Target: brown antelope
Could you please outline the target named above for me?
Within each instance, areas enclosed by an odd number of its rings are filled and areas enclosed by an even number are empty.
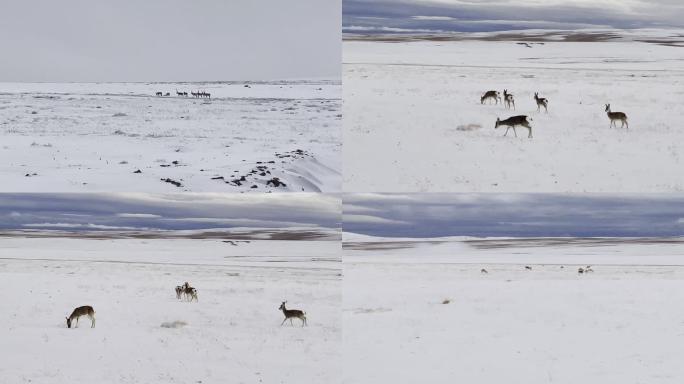
[[[515,111],[515,104],[513,94],[508,93],[506,89],[505,88],[503,93],[504,97],[504,103],[506,108],[509,109],[512,107]]]
[[[488,274],[488,271],[487,270],[483,268],[482,270],[481,268],[481,274]]]
[[[585,273],[585,269],[581,267],[579,267],[578,270],[578,274],[582,274]]]
[[[545,108],[545,112],[548,113],[547,107],[548,105],[548,101],[546,98],[542,98],[538,97],[538,93],[536,92],[535,91],[534,98],[537,105],[537,111],[540,112],[540,107],[544,106],[543,107]]]
[[[525,269],[528,270],[532,270],[532,267],[530,266],[525,266]]]
[[[72,323],[75,318],[76,322],[75,327],[79,326],[78,325],[78,320],[80,316],[86,315],[90,318],[91,322],[91,328],[95,328],[95,313],[94,309],[90,306],[82,306],[75,309],[70,316],[66,318],[68,328],[71,328]]]
[[[529,132],[528,138],[532,138],[532,128],[527,120],[527,116],[523,115],[516,116],[510,117],[504,120],[500,120],[498,117],[494,127],[497,128],[500,126],[507,126],[506,132],[505,132],[504,136],[506,136],[509,129],[513,127],[515,137],[517,137],[517,133],[515,127],[519,125],[527,128]]]
[[[609,118],[611,123],[610,126],[612,127],[615,123],[616,119],[617,120],[621,121],[621,128],[625,127],[629,128],[627,121],[627,117],[625,113],[621,112],[612,112],[610,106],[610,104],[606,104],[606,106],[605,110]]]
[[[285,321],[289,319],[292,326],[292,318],[299,318],[302,322],[302,327],[307,326],[306,314],[304,311],[291,309],[286,309],[286,301],[284,301],[279,308],[284,314],[285,318],[281,324],[281,327],[285,322]]]
[[[180,300],[182,296],[184,291],[184,287],[182,286],[176,286],[175,290],[177,299],[179,299]]]
[[[163,95],[162,92],[156,92],[156,96],[162,96]]]
[[[481,104],[485,104],[483,103],[488,99],[494,99],[497,105],[501,100],[501,98],[498,91],[490,90],[485,93],[481,98]]]

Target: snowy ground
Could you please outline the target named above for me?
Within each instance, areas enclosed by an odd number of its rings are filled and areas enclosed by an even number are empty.
[[[220,383],[341,383],[341,275],[339,241],[261,241],[239,242],[233,245],[216,240],[120,239],[114,240],[2,238],[0,242],[0,277],[5,287],[4,298],[0,303],[0,339],[2,343],[0,382],[7,383]],[[287,300],[290,307],[307,311],[309,328],[280,326],[283,316],[278,308],[282,300]],[[66,329],[65,319],[74,307],[91,304],[96,310],[97,324],[93,330],[85,317],[77,329]],[[176,301],[174,287],[187,280],[198,289],[199,303]],[[187,322],[185,327],[165,328],[162,323]]]
[[[241,191],[339,191],[341,187],[341,120],[340,83],[331,81],[296,81],[292,82],[233,83],[69,83],[65,84],[35,83],[0,83],[0,177],[3,181],[3,191],[31,192],[48,190],[54,192],[91,191],[144,191],[149,192],[194,191],[230,192]],[[211,93],[212,99],[176,96],[176,90],[188,92],[202,90]],[[154,97],[157,91],[172,93],[169,97]],[[269,183],[274,178],[283,183]]]
[[[626,192],[684,191],[684,173],[680,172],[684,154],[684,107],[681,102],[684,97],[684,50],[679,43],[654,44],[635,40],[562,42],[555,35],[547,41],[537,42],[482,40],[445,41],[439,40],[408,41],[398,36],[389,41],[344,41],[343,89],[344,143],[343,158],[345,191],[406,192],[412,191],[543,192],[621,191]],[[531,116],[534,139],[528,139],[526,128],[518,128],[518,137],[503,137],[504,129],[494,129],[496,119],[521,114]],[[480,105],[480,96],[486,91],[507,89],[515,95],[516,111],[508,110],[502,105]],[[611,128],[603,106],[610,103],[613,111],[626,112],[630,129]],[[535,91],[549,100],[549,114],[536,112]]]
[[[684,240],[657,241],[573,241],[563,246],[563,241],[538,239],[519,241],[509,240],[435,243],[385,242],[346,244],[344,254],[344,343],[345,383],[452,383],[456,382],[479,383],[676,383],[684,374],[682,346],[684,338]],[[594,273],[579,275],[576,269],[591,263]]]

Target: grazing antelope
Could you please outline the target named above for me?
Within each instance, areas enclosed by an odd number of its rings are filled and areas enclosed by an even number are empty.
[[[594,272],[592,268],[590,267],[592,266],[586,266],[585,271],[586,273],[593,272]]]
[[[163,95],[166,96],[170,96],[170,92],[167,92]]]
[[[583,274],[585,271],[585,269],[581,267],[579,267],[578,270],[578,274]]]
[[[629,128],[627,121],[627,117],[625,113],[621,112],[612,112],[610,106],[610,104],[606,104],[606,106],[605,110],[609,118],[611,123],[610,126],[612,127],[615,123],[616,119],[617,120],[621,121],[621,128],[625,127]]]
[[[87,315],[91,321],[91,328],[95,328],[95,313],[94,309],[90,306],[82,306],[75,309],[70,316],[66,318],[68,328],[71,328],[72,323],[75,318],[76,322],[75,327],[77,327],[79,318],[81,316]]]
[[[517,133],[515,127],[519,125],[527,128],[529,132],[528,138],[532,138],[532,128],[527,120],[527,116],[523,115],[514,116],[504,120],[500,120],[498,117],[494,127],[497,128],[500,126],[507,126],[506,132],[505,132],[504,136],[506,136],[509,129],[513,128],[515,136],[517,138]]]
[[[532,270],[532,267],[530,266],[525,266],[525,269],[528,270]]]
[[[282,327],[286,320],[290,319],[290,324],[292,325],[292,318],[299,318],[302,322],[302,327],[307,326],[306,314],[304,311],[291,309],[286,309],[286,301],[284,301],[279,308],[284,314],[285,318],[281,324]]]
[[[156,96],[163,96],[162,92],[156,92]]]
[[[481,98],[481,104],[485,104],[483,103],[488,99],[494,99],[497,105],[501,100],[501,98],[498,91],[490,90],[485,93]]]
[[[488,271],[487,270],[483,268],[482,270],[481,268],[481,274],[488,274]]]
[[[538,93],[536,92],[535,91],[534,98],[537,105],[537,111],[540,112],[540,107],[544,106],[543,107],[545,108],[545,112],[548,113],[547,107],[548,105],[548,101],[546,98],[542,98],[538,97]]]
[[[506,89],[504,89],[504,94],[503,92],[504,98],[504,103],[506,108],[509,109],[512,107],[515,111],[515,104],[513,94],[508,93]]]

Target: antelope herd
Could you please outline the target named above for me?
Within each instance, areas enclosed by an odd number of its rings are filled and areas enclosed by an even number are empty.
[[[503,120],[497,117],[495,124],[495,129],[502,125],[507,127],[504,136],[506,136],[510,128],[513,128],[515,137],[517,137],[516,126],[521,126],[527,128],[529,133],[527,138],[532,138],[532,128],[528,120],[528,115],[516,115]],[[499,91],[493,90],[486,91],[481,97],[481,105],[488,101],[493,102],[498,105],[501,101],[506,109],[516,109],[515,102],[513,94],[504,89],[503,94],[503,101]],[[627,115],[622,112],[612,112],[609,104],[605,104],[605,111],[610,121],[610,127],[617,126],[615,121],[621,121],[621,128],[629,128],[627,121]],[[548,99],[539,96],[538,92],[535,92],[533,98],[537,107],[537,112],[541,112],[541,108],[544,108],[545,113],[548,113]]]
[[[95,328],[95,312],[92,306],[81,306],[73,310],[70,316],[66,317],[67,328],[71,328],[73,323],[75,328],[78,326],[78,321],[81,316],[87,316],[91,321],[91,328]],[[180,285],[176,286],[175,289],[176,299],[190,302],[194,301],[198,302],[198,298],[197,289],[193,287],[187,281]],[[298,309],[286,309],[286,301],[283,301],[278,309],[283,312],[285,319],[282,321],[281,326],[289,319],[292,326],[293,324],[292,320],[296,318],[300,320],[303,327],[308,325],[307,323],[306,312]]]
[[[192,97],[199,98],[211,98],[211,93],[204,91],[199,91],[199,90],[195,92],[191,91],[190,94]],[[164,97],[171,96],[170,92],[163,93],[163,92],[158,91],[154,94],[159,97]],[[182,97],[188,97],[188,92],[183,91],[179,92],[176,88],[176,95]]]
[[[579,267],[577,271],[579,275],[580,274],[585,274],[592,273],[595,271],[591,268],[593,267],[589,265],[585,267]],[[483,267],[480,271],[481,274],[489,274],[488,270],[484,268]],[[532,271],[532,267],[528,265],[527,265],[523,267],[525,268],[524,269],[528,271]],[[563,267],[561,264],[560,269],[564,269],[564,265]]]

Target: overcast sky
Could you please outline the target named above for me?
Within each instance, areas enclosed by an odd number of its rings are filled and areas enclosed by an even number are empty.
[[[511,237],[543,237],[558,236],[599,237],[684,236],[684,195],[606,195],[582,194],[576,195],[552,194],[348,194],[344,196],[343,213],[343,231],[383,237],[435,237],[446,236]]]
[[[343,24],[345,32],[373,32],[488,31],[527,29],[554,29],[571,30],[587,28],[617,28],[621,29],[642,28],[684,28],[684,1],[680,0],[343,0]]]
[[[340,228],[340,203],[339,197],[320,194],[297,193],[291,194],[194,194],[190,193],[169,195],[149,194],[115,194],[0,194],[0,230],[36,229],[75,230],[191,230],[240,227],[263,228],[315,227],[324,228]]]
[[[0,7],[0,81],[44,81],[48,82],[107,81],[179,81],[254,80],[307,78],[339,78],[341,54],[341,0],[85,0],[6,0]]]

